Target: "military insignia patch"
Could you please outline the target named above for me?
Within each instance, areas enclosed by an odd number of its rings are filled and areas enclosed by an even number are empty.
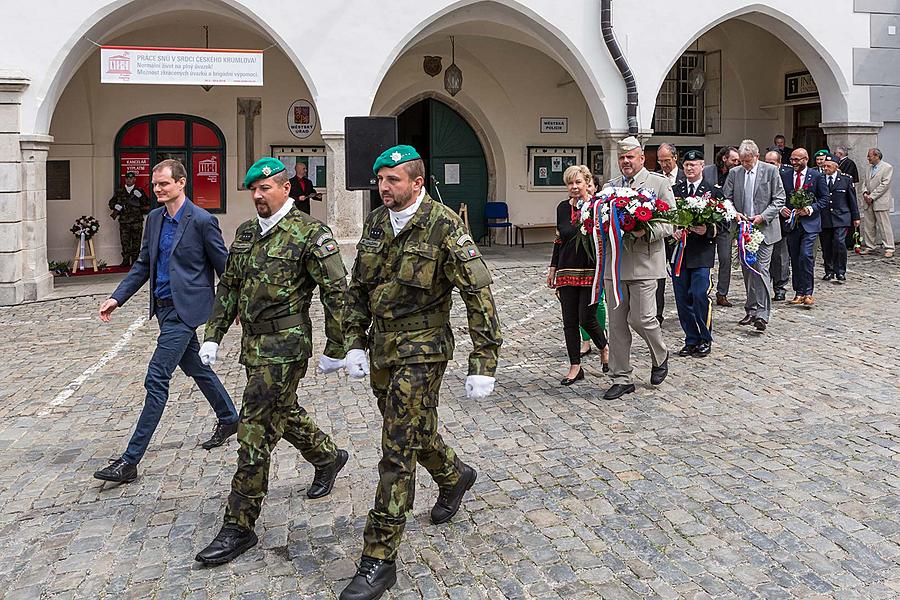
[[[269,166],[266,166],[262,168],[261,171],[263,174],[263,175],[268,176],[271,174],[272,170]]]
[[[478,252],[476,248],[470,248],[468,251],[468,253],[469,257],[473,258],[477,256],[478,256]]]
[[[248,241],[252,240],[253,236],[253,232],[248,230],[243,232],[242,233],[239,238],[242,241]]]
[[[324,233],[318,237],[315,243],[317,246],[321,246],[328,240],[333,239],[333,237],[331,233]]]
[[[391,154],[391,159],[395,162],[399,161],[402,157],[402,153],[396,151]]]
[[[329,252],[335,250],[336,246],[334,243],[329,243],[324,246],[324,250]]]
[[[456,243],[459,246],[463,246],[467,243],[474,243],[474,241],[470,235],[469,234],[465,234],[461,236],[460,236]]]
[[[374,239],[379,239],[384,236],[384,231],[380,228],[374,228],[369,231],[369,236]]]

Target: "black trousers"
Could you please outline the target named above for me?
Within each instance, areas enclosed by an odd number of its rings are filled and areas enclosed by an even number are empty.
[[[607,344],[606,333],[597,320],[595,306],[589,306],[591,291],[590,286],[563,286],[558,289],[562,312],[563,328],[567,351],[571,365],[581,364],[580,350],[581,344],[580,326],[589,334],[592,341],[599,348],[604,348]]]
[[[850,228],[846,227],[838,227],[834,228],[823,228],[820,234],[824,265],[826,274],[839,275],[846,275],[846,270],[848,253],[846,245],[846,240],[847,234]]]

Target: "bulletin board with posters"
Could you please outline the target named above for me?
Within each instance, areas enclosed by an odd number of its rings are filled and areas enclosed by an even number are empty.
[[[557,191],[566,189],[563,177],[565,170],[570,166],[584,163],[584,147],[560,147],[528,146],[527,150],[528,162],[528,181],[527,190],[532,191]]]
[[[308,177],[317,191],[324,194],[327,183],[327,169],[326,150],[325,146],[304,146],[286,145],[276,146],[272,145],[270,155],[280,160],[284,163],[290,176],[294,176],[296,163],[300,162],[306,164]]]

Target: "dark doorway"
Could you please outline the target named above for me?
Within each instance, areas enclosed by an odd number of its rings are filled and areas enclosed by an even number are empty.
[[[795,148],[800,147],[804,148],[808,151],[810,158],[810,164],[814,164],[812,158],[815,152],[821,149],[827,149],[827,138],[824,132],[818,127],[822,119],[821,104],[797,106],[794,111],[794,127],[793,142]]]

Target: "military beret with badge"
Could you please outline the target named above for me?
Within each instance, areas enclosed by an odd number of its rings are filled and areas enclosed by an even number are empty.
[[[422,158],[414,147],[407,145],[396,145],[386,150],[379,155],[373,165],[373,172],[377,175],[380,168],[387,167],[394,167],[400,164]]]
[[[286,166],[279,159],[271,157],[265,157],[255,162],[248,170],[244,179],[244,187],[249,187],[253,182],[271,177],[281,172],[286,170]]]

